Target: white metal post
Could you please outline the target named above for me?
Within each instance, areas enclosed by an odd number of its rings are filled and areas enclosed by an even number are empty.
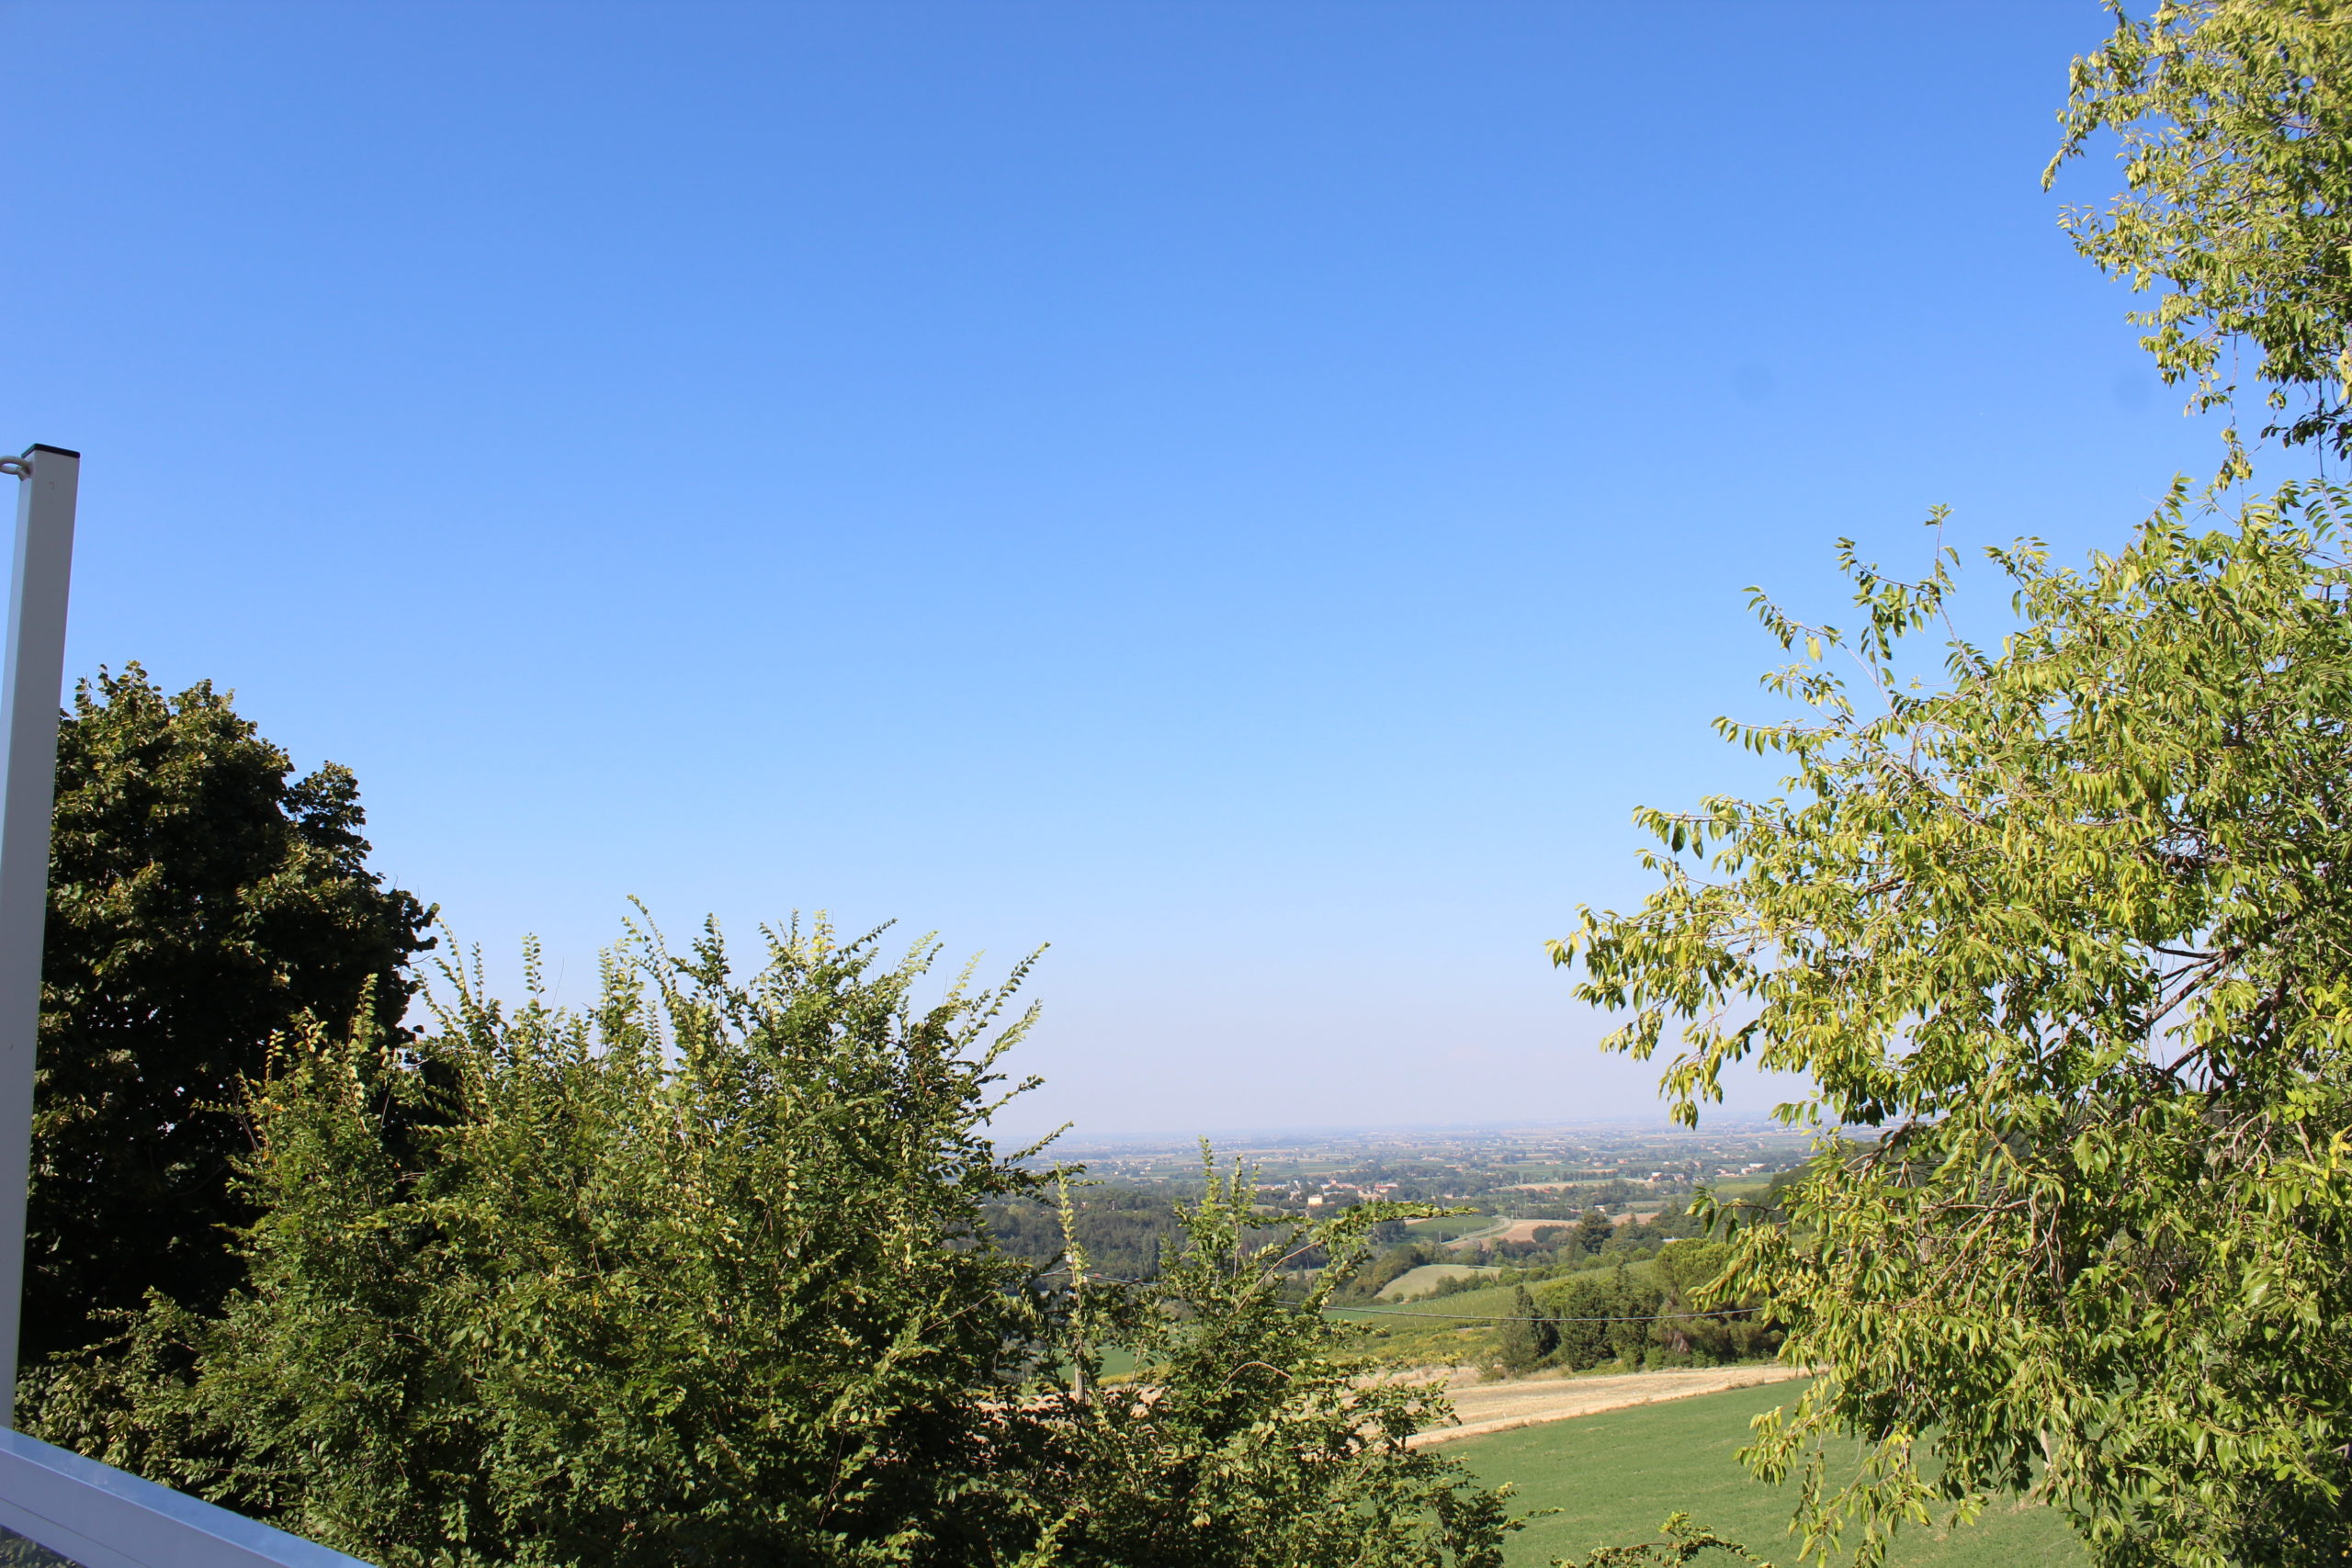
[[[0,1426],[12,1427],[21,1310],[31,1130],[57,734],[79,461],[77,452],[37,444],[13,463],[20,481],[8,608],[5,681],[0,687]]]
[[[4,676],[0,678],[0,1527],[87,1568],[369,1568],[360,1561],[13,1430],[51,816],[79,454],[38,444],[19,457],[0,457],[0,471],[20,479]]]

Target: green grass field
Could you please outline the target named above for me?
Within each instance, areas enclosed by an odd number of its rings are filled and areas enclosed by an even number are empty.
[[[1494,1286],[1481,1289],[1467,1290],[1432,1299],[1411,1303],[1396,1303],[1397,1314],[1392,1320],[1401,1326],[1427,1320],[1403,1315],[1403,1312],[1442,1314],[1459,1318],[1508,1315],[1514,1310],[1515,1287]]]
[[[1378,1360],[1419,1364],[1453,1364],[1474,1361],[1491,1351],[1496,1325],[1477,1320],[1483,1315],[1510,1314],[1515,1295],[1510,1288],[1487,1288],[1401,1303],[1385,1303],[1378,1308],[1335,1308],[1329,1315],[1359,1323],[1366,1329],[1357,1351]]]
[[[1379,1309],[1334,1308],[1330,1315],[1361,1323],[1366,1330],[1358,1352],[1380,1360],[1407,1364],[1473,1364],[1491,1353],[1500,1325],[1496,1321],[1514,1312],[1516,1287],[1504,1285],[1422,1298],[1410,1302],[1383,1303]],[[1636,1277],[1648,1273],[1652,1265],[1645,1261],[1629,1267]]]
[[[1750,1416],[1793,1399],[1800,1385],[1782,1383],[1557,1422],[1448,1445],[1439,1451],[1461,1460],[1487,1484],[1514,1483],[1513,1511],[1556,1506],[1564,1511],[1534,1522],[1512,1538],[1506,1560],[1511,1568],[1540,1568],[1560,1557],[1574,1562],[1594,1547],[1653,1539],[1657,1526],[1669,1512],[1685,1510],[1700,1524],[1785,1568],[1795,1564],[1795,1541],[1785,1530],[1793,1502],[1792,1491],[1755,1482],[1730,1456],[1747,1439]],[[1996,1510],[1943,1540],[1922,1529],[1898,1540],[1890,1560],[1894,1568],[2063,1568],[2084,1562],[2084,1551],[2061,1520],[2043,1510]],[[1727,1568],[1734,1559],[1712,1551],[1695,1560],[1693,1568]]]
[[[1457,1214],[1405,1222],[1414,1240],[1451,1240],[1463,1235],[1494,1227],[1502,1223],[1494,1216],[1484,1214]]]
[[[1400,1303],[1411,1301],[1433,1292],[1440,1283],[1455,1279],[1470,1278],[1499,1272],[1498,1269],[1464,1264],[1428,1264],[1408,1270],[1378,1292],[1378,1299],[1385,1302]]]
[[[1508,1314],[1514,1309],[1515,1291],[1510,1287],[1492,1287],[1400,1303],[1384,1303],[1378,1310],[1357,1308],[1334,1309],[1330,1314],[1361,1323],[1365,1331],[1357,1352],[1385,1363],[1441,1365],[1475,1363],[1492,1353],[1498,1325],[1480,1319]]]
[[[1765,1176],[1740,1178],[1725,1178],[1708,1182],[1706,1186],[1720,1199],[1759,1199],[1769,1189],[1772,1178]]]

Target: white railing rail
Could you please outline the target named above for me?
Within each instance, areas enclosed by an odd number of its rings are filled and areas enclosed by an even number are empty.
[[[13,1430],[0,1429],[0,1525],[86,1568],[368,1568],[359,1560]]]

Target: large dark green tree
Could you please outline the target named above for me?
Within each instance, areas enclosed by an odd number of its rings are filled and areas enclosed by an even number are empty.
[[[252,1218],[232,1181],[232,1163],[252,1142],[235,1109],[242,1078],[261,1075],[271,1038],[313,1019],[343,1028],[358,1013],[395,1026],[413,992],[404,966],[424,946],[428,910],[368,870],[357,785],[350,771],[331,763],[299,778],[286,751],[263,738],[209,682],[169,696],[137,665],[80,683],[61,728],[40,1030],[24,1326],[26,1358],[70,1350],[107,1333],[106,1311],[136,1308],[150,1288],[198,1309],[216,1304],[239,1273],[229,1228]]]

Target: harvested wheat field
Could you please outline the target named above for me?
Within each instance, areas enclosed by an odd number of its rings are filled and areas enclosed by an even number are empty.
[[[1808,1374],[1799,1369],[1771,1363],[1723,1367],[1678,1369],[1624,1374],[1541,1377],[1490,1383],[1469,1382],[1457,1371],[1430,1374],[1430,1381],[1445,1381],[1456,1412],[1458,1424],[1417,1434],[1408,1441],[1419,1448],[1584,1416],[1800,1378]]]

